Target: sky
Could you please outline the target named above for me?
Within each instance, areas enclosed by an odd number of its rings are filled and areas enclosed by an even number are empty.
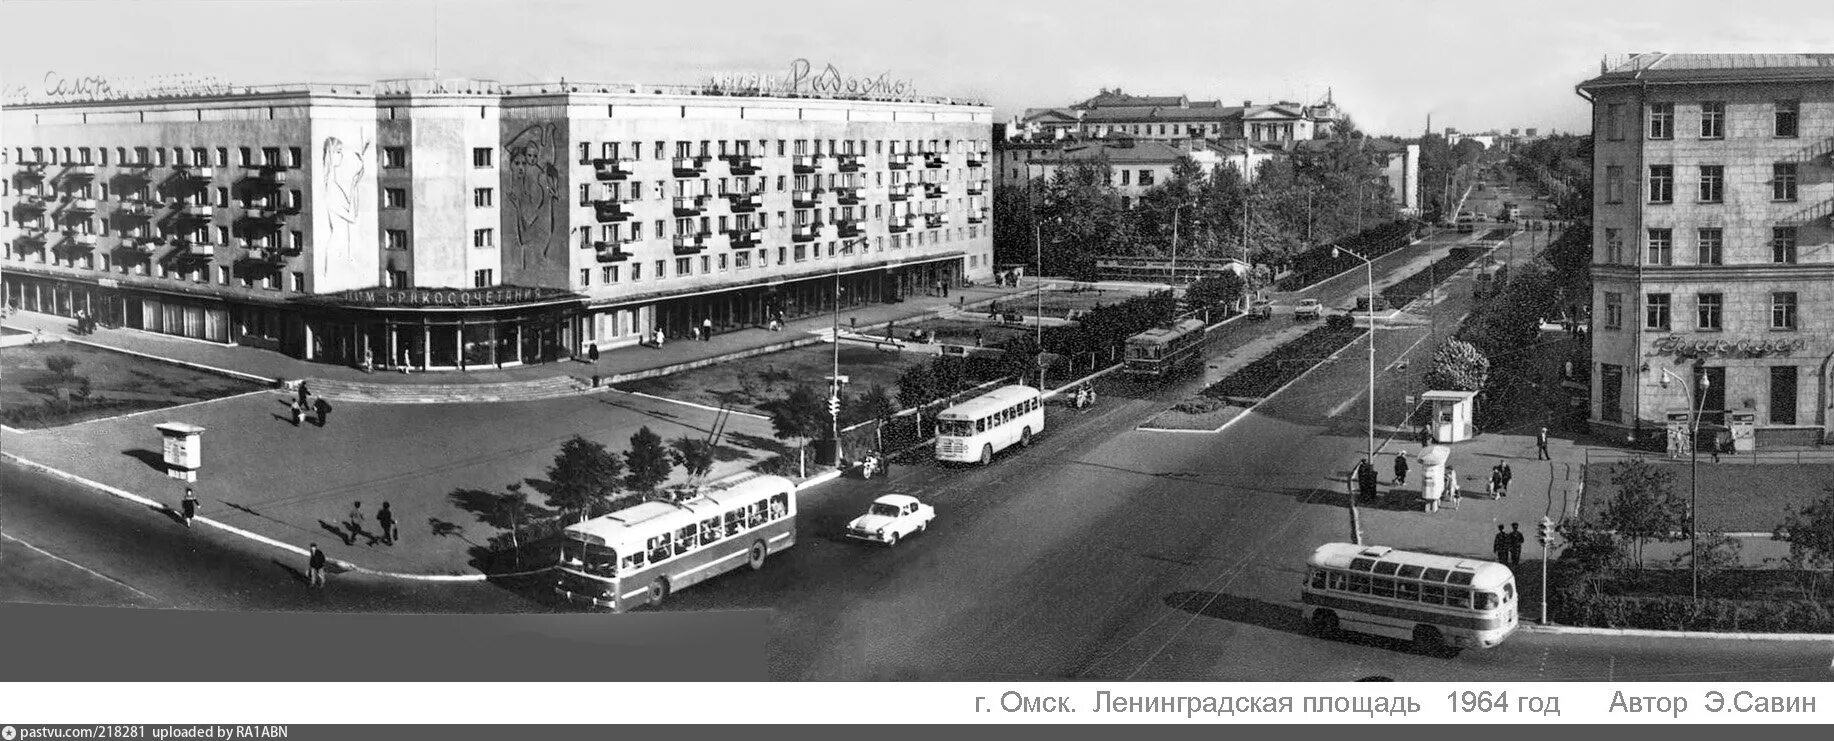
[[[1427,0],[1192,1],[1182,0],[920,0],[674,0],[669,2],[518,0],[6,0],[0,7],[8,50],[0,64],[0,87],[42,86],[46,76],[120,79],[182,74],[209,76],[241,84],[368,81],[407,77],[473,77],[512,83],[561,80],[690,84],[727,73],[784,74],[798,57],[854,75],[912,81],[919,94],[980,98],[992,104],[1001,120],[1033,107],[1064,106],[1108,88],[1225,101],[1317,100],[1328,91],[1365,132],[1416,135],[1431,115],[1434,128],[1584,131],[1588,112],[1573,86],[1596,73],[1604,55],[1634,52],[1834,52],[1834,12],[1827,0],[1746,0],[1733,4],[1692,0],[1545,0],[1483,3]]]

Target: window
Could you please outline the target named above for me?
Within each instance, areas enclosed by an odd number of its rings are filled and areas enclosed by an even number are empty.
[[[238,152],[239,156],[238,162],[241,167],[250,167],[254,165],[252,154],[252,149],[248,147],[241,147]],[[145,154],[147,150],[144,148],[137,148],[137,153],[140,157],[140,162],[144,164],[147,160]]]
[[[1793,264],[1797,262],[1798,233],[1796,226],[1778,226],[1772,228],[1773,236],[1771,241],[1772,251],[1772,262],[1779,264]]]
[[[631,275],[633,281],[637,281],[641,280],[642,272],[642,264],[633,262],[631,265],[632,268]]]
[[[403,250],[408,249],[408,232],[404,230],[390,229],[385,231],[385,245],[387,249],[396,250]]]
[[[494,189],[490,188],[476,188],[474,191],[474,207],[479,208],[489,208],[494,206]]]
[[[1667,228],[1654,229],[1647,229],[1648,245],[1648,265],[1673,265],[1672,230]]]
[[[1773,168],[1773,201],[1796,201],[1798,196],[1798,169],[1796,163],[1774,163]]]
[[[281,150],[277,147],[264,147],[262,150],[262,165],[270,167],[276,167],[282,164]]]
[[[1798,137],[1798,120],[1799,102],[1794,100],[1786,100],[1784,101],[1776,101],[1774,115],[1774,135],[1778,137]]]
[[[1619,203],[1623,202],[1624,167],[1616,165],[1608,165],[1605,169],[1605,199],[1607,203]]]
[[[1621,124],[1621,104],[1612,103],[1607,105],[1605,109],[1605,127],[1609,140],[1623,140],[1623,134]]]
[[[1796,424],[1796,416],[1798,381],[1798,375],[1796,366],[1772,366],[1770,370],[1770,403],[1769,414],[1771,424],[1788,425]]]
[[[741,251],[734,253],[734,265],[735,269],[746,269],[750,267],[750,252]]]
[[[489,228],[474,230],[474,248],[489,248],[494,246],[494,230]]]
[[[591,282],[591,272],[590,268],[581,268],[578,272],[578,285],[582,287],[590,286]]]
[[[1154,174],[1152,170],[1143,169],[1139,171],[1138,184],[1142,187],[1154,185]]]
[[[231,272],[229,266],[217,265],[217,273],[218,283],[221,285],[230,285]]]
[[[1674,134],[1674,105],[1670,103],[1651,103],[1649,111],[1649,138],[1659,140],[1673,139]]]
[[[386,168],[401,168],[406,166],[406,149],[403,147],[383,147],[383,166]]]
[[[472,157],[474,168],[487,168],[492,167],[493,149],[485,147],[483,148],[474,148]]]
[[[619,276],[618,265],[601,266],[601,284],[608,284],[617,283]]]
[[[1724,139],[1725,102],[1703,102],[1701,106],[1700,137],[1704,139]]]
[[[1613,330],[1623,328],[1623,294],[1618,292],[1605,292],[1603,296],[1604,310],[1604,328]]]
[[[1130,185],[1131,170],[1120,170],[1121,178],[1120,185],[1125,186]]]
[[[291,288],[292,292],[305,293],[305,273],[296,271],[291,273]]]
[[[1724,201],[1724,167],[1720,165],[1701,165],[1700,169],[1699,192],[1699,201],[1709,203],[1719,203]]]
[[[301,148],[297,147],[292,147],[288,149],[288,158],[287,163],[290,168],[299,168],[303,166],[303,152]]]
[[[1665,330],[1669,328],[1671,316],[1670,295],[1665,293],[1646,294],[1646,307],[1645,328]]]
[[[1604,228],[1605,242],[1605,263],[1610,264],[1623,264],[1623,240],[1621,228]]]
[[[216,165],[220,167],[228,167],[230,162],[227,147],[220,147],[216,149]]]
[[[1718,293],[1697,294],[1697,329],[1703,331],[1717,331],[1723,329],[1722,321],[1723,313],[1723,295]]]
[[[384,188],[384,207],[398,209],[407,207],[407,191],[402,188]]]
[[[390,269],[387,272],[387,287],[392,288],[406,288],[410,287],[407,272],[402,270]]]
[[[1772,292],[1771,320],[1771,330],[1797,330],[1798,312],[1797,314],[1798,298],[1797,292]]]
[[[473,283],[473,288],[482,288],[494,285],[494,269],[481,269],[474,270]]]
[[[1611,364],[1600,364],[1600,417],[1602,421],[1620,422],[1623,416],[1622,407],[1623,366]]]
[[[1701,265],[1723,265],[1723,229],[1715,227],[1698,229],[1697,238],[1697,263]]]
[[[1671,203],[1673,199],[1673,182],[1674,178],[1672,165],[1653,165],[1648,168],[1649,174],[1649,195],[1648,202],[1653,203]]]
[[[684,257],[675,259],[675,273],[678,277],[692,274],[692,263],[690,258]]]

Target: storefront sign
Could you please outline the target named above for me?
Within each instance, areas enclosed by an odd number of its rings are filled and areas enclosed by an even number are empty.
[[[223,95],[231,91],[232,87],[229,83],[214,78],[190,75],[171,75],[146,78],[111,78],[99,76],[66,76],[54,71],[47,71],[39,85],[21,84],[6,88],[3,98],[10,103],[57,102],[80,100],[112,100],[128,98]]]
[[[1808,348],[1807,340],[1802,338],[1763,340],[1743,339],[1739,340],[1717,339],[1690,340],[1676,335],[1670,335],[1654,341],[1652,355],[1674,355],[1684,357],[1759,357],[1769,355],[1786,355]]]
[[[834,96],[853,96],[897,100],[913,98],[916,90],[913,81],[889,79],[889,72],[884,72],[875,77],[844,76],[832,63],[816,70],[808,59],[792,60],[787,75],[781,76],[758,73],[727,73],[710,76],[706,83],[708,90],[730,94],[800,94]]]
[[[515,287],[500,287],[479,289],[363,289],[325,296],[325,300],[342,305],[359,305],[393,307],[475,307],[509,305],[573,296],[568,292],[550,289]]]

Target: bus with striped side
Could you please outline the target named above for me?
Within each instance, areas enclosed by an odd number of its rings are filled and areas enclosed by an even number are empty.
[[[1034,435],[1043,432],[1045,421],[1042,396],[1038,389],[1022,385],[1010,385],[992,390],[978,397],[944,410],[937,415],[936,440],[936,458],[941,461],[990,463],[995,454],[1011,446],[1028,447]]]
[[[1168,327],[1159,327],[1143,331],[1128,338],[1125,342],[1124,372],[1128,377],[1140,379],[1161,379],[1201,365],[1203,361],[1203,350],[1207,329],[1202,319],[1191,318],[1179,321]]]
[[[1330,543],[1318,547],[1309,559],[1301,597],[1304,616],[1320,635],[1333,636],[1340,629],[1413,641],[1416,646],[1425,650],[1474,648],[1487,649],[1502,643],[1517,627],[1518,600],[1513,572],[1503,564],[1472,558],[1407,551],[1381,546]]]
[[[750,473],[715,482],[683,498],[649,501],[567,527],[563,532],[555,591],[564,598],[620,612],[644,605],[659,606],[670,594],[744,565],[761,570],[768,556],[794,546],[796,525],[796,485],[782,477]]]

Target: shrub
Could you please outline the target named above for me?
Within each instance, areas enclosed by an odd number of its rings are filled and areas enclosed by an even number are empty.
[[[1664,630],[1817,633],[1834,632],[1834,604],[1804,600],[1741,600],[1703,597],[1697,601],[1687,596],[1638,596],[1573,593],[1569,590],[1557,590],[1549,595],[1550,616],[1562,624],[1596,627]]]
[[[1181,401],[1173,408],[1177,411],[1188,414],[1206,414],[1227,407],[1229,403],[1224,399],[1202,396],[1196,396]]]
[[[1342,329],[1354,326],[1354,319],[1348,314],[1330,314],[1326,316],[1325,327],[1333,329]]]

